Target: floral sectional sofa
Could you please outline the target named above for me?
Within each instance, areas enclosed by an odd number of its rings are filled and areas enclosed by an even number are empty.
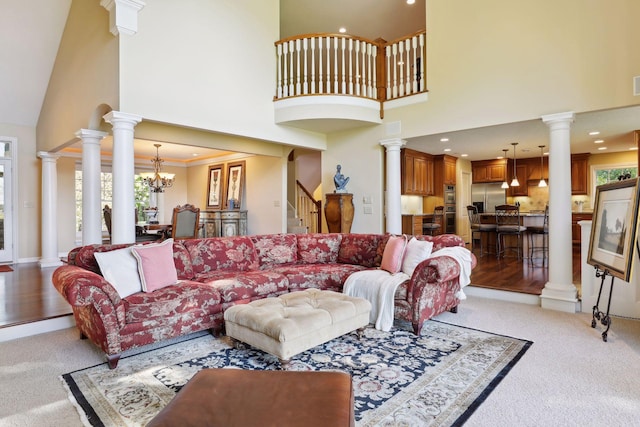
[[[82,338],[88,338],[105,352],[110,368],[115,368],[122,351],[206,329],[218,335],[224,327],[223,312],[227,307],[290,292],[313,288],[340,292],[347,277],[356,271],[379,268],[389,234],[274,234],[167,241],[153,245],[89,245],[70,250],[67,264],[55,269],[52,283],[72,307],[76,323]],[[463,240],[455,235],[415,236],[418,240],[433,241],[432,255],[417,265],[410,278],[400,286],[395,294],[395,317],[411,322],[415,332],[419,333],[424,321],[447,310],[455,311],[459,302],[458,298],[460,266],[451,256],[438,256],[437,250],[445,247],[464,246]],[[123,273],[136,266],[143,285],[128,290],[116,289],[105,277]],[[97,259],[125,251],[137,252],[133,267],[115,260],[115,267],[100,267]],[[146,265],[144,250],[154,247],[154,251],[146,254]],[[151,282],[165,280],[160,286]],[[474,268],[477,261],[472,255]]]

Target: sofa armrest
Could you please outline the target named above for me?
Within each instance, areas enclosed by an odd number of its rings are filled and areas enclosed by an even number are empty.
[[[446,255],[430,257],[429,258],[419,263],[415,269],[412,278],[413,289],[416,286],[423,286],[428,283],[436,283],[450,280],[458,277],[460,273],[460,267],[457,261],[453,258]]]
[[[117,325],[121,328],[124,324],[124,308],[121,298],[111,284],[98,274],[92,272],[83,268],[71,265],[63,265],[55,270],[52,277],[53,284],[59,292],[72,307],[94,306],[93,307],[103,320],[103,325]]]

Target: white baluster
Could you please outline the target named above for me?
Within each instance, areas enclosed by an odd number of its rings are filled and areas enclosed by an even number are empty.
[[[373,70],[372,62],[373,52],[376,47],[370,44],[367,44],[367,61],[368,65],[367,70],[368,74],[367,75],[367,80],[366,85],[367,83],[366,93],[369,98],[376,98],[373,96],[372,83],[373,83],[372,76],[372,68]]]
[[[417,71],[418,73],[417,66],[418,63],[417,58],[417,37],[415,36],[411,38],[413,57],[413,61],[412,63],[414,67],[412,75],[412,92],[417,94],[418,90],[418,81],[417,76],[418,78]]]
[[[319,86],[318,93],[322,94],[323,93],[323,60],[322,62],[323,56],[323,51],[322,53],[323,48],[322,37],[318,37],[318,48],[319,68],[318,66],[319,74],[318,80]]]
[[[425,34],[420,34],[419,41],[421,56],[420,79],[420,91],[426,91],[426,82],[425,78],[426,62],[426,58],[425,38]]]
[[[398,55],[399,59],[398,63],[399,69],[399,80],[397,84],[399,90],[398,95],[403,97],[404,93],[404,65],[405,67],[404,58],[404,44],[401,40],[401,42],[397,43],[398,49]]]
[[[397,43],[392,45],[393,60],[392,64],[393,68],[392,93],[394,99],[398,97],[398,83],[397,74],[398,69],[397,62],[398,45]]]
[[[289,67],[290,65],[289,76],[289,95],[291,96],[295,96],[294,87],[294,41],[289,41],[289,56],[290,62]]]
[[[366,74],[367,70],[366,65],[366,57],[367,43],[361,40],[358,44],[360,48],[361,56],[360,62],[361,70],[359,74],[360,78],[358,86],[358,95],[362,94],[362,96],[367,97],[366,86],[367,82],[366,81]]]
[[[371,83],[370,88],[370,98],[377,99],[378,96],[377,91],[377,45],[370,45],[371,49],[371,54],[369,58],[370,64],[369,71],[370,75],[369,79]],[[371,73],[374,76],[371,79]],[[374,64],[376,64],[374,68]]]
[[[339,92],[338,79],[338,38],[334,36],[334,93],[338,93]]]
[[[310,92],[315,95],[317,86],[316,82],[315,69],[315,37],[312,37],[310,41],[311,43],[311,73]]]
[[[349,82],[349,94],[352,95],[354,94],[353,78],[354,80],[353,71],[353,39],[349,39],[348,47],[349,51],[349,74],[348,78]],[[357,54],[359,50],[359,44],[356,40],[356,66],[355,64],[356,70],[356,79],[357,77],[358,71]]]
[[[301,41],[300,39],[296,39],[295,43],[296,51],[296,80],[297,78],[296,87],[296,95],[299,95],[301,92],[301,76],[300,57],[301,45]]]
[[[308,45],[308,39],[306,38],[304,39],[303,40],[304,70],[303,88],[303,92],[304,94],[308,94],[308,69],[307,65]]]
[[[284,43],[286,44],[283,44],[283,50],[284,54],[283,59],[283,96],[287,97],[288,96],[290,95],[288,87],[288,61],[287,57],[288,53],[288,43]]]
[[[330,52],[331,48],[330,37],[326,37],[326,48],[327,56],[326,63],[327,61],[326,76],[326,92],[327,94],[331,93],[331,83]]]
[[[282,98],[282,65],[282,44],[278,44],[277,47],[277,97],[278,99]]]
[[[387,46],[386,49],[386,56],[387,74],[386,72],[387,81],[386,85],[387,89],[387,99],[392,99],[391,76],[391,71],[390,67],[391,59],[390,60],[391,54],[391,46]]]
[[[412,64],[410,52],[410,40],[406,38],[405,42],[406,62],[405,60],[406,68],[406,85],[405,94],[411,94],[411,74]]]

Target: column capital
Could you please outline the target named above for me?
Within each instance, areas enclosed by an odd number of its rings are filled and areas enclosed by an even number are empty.
[[[575,112],[564,112],[562,113],[558,113],[546,115],[541,116],[543,122],[549,126],[554,125],[558,123],[572,123],[575,119]]]
[[[109,133],[105,132],[89,129],[79,129],[75,134],[76,137],[83,139],[83,143],[85,139],[96,139],[100,140],[107,136],[108,134]]]
[[[109,21],[110,31],[115,37],[121,33],[128,35],[136,35],[138,28],[138,12],[147,4],[143,1],[139,0],[101,0],[100,5],[109,11],[110,20]]]
[[[395,148],[398,149],[403,146],[406,145],[406,140],[404,140],[400,138],[390,138],[388,139],[380,140],[379,144],[383,146],[388,150]]]
[[[43,160],[44,161],[51,161],[55,162],[61,155],[57,153],[53,153],[44,151],[37,152],[37,156]]]
[[[142,117],[137,115],[136,115],[113,110],[103,116],[104,120],[108,123],[115,125],[117,123],[130,123],[132,128],[137,124],[142,121]]]

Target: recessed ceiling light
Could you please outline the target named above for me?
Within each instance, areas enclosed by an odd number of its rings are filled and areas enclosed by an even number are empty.
[[[638,147],[630,147],[629,150],[638,150]]]
[[[406,0],[406,3],[410,5],[414,4],[415,2],[415,0]]]
[[[446,148],[442,151],[446,152],[450,152],[452,150],[450,148]]]
[[[498,156],[495,158],[499,159],[503,159],[506,157],[502,156]]]
[[[598,131],[592,131],[588,133],[590,134],[588,135],[593,136],[598,135],[601,133]]]
[[[339,33],[346,33],[346,28],[344,27],[340,27],[339,29]]]
[[[449,140],[449,138],[448,138],[444,137],[446,138],[442,138],[441,137],[440,142],[448,142]]]
[[[597,139],[599,140],[595,140],[594,143],[599,144],[604,143],[604,140],[602,139]]]
[[[194,157],[196,157],[200,154],[196,153],[192,153],[193,158]]]
[[[464,153],[460,155],[462,156],[460,157],[468,157],[468,154]]]
[[[600,151],[605,150],[608,148],[606,147],[599,147],[598,150],[602,150]]]

